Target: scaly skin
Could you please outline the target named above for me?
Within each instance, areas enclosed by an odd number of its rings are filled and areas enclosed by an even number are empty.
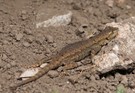
[[[55,69],[61,66],[64,62],[70,61],[72,61],[70,62],[75,61],[73,62],[78,61],[82,59],[90,54],[90,55],[94,55],[98,53],[100,49],[110,41],[116,37],[118,33],[118,28],[109,27],[105,27],[107,28],[102,32],[97,35],[86,40],[81,41],[73,43],[74,44],[70,44],[65,47],[56,55],[51,59],[49,64],[43,68],[34,76],[28,79],[16,84],[16,85],[9,87],[13,90],[14,90],[18,87],[19,87],[28,83],[36,80],[45,74],[50,70]]]

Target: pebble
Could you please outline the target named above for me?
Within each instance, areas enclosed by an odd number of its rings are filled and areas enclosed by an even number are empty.
[[[16,56],[12,54],[10,57],[11,60],[15,60],[16,58]]]
[[[118,79],[116,80],[121,81],[121,76],[122,78],[121,74],[117,73],[115,75],[115,79]]]
[[[38,36],[36,38],[36,42],[40,44],[42,44],[44,42],[45,38],[45,36],[44,38],[42,34],[38,34]]]
[[[2,56],[2,60],[6,60],[8,58],[6,54],[3,54]]]
[[[29,29],[25,29],[24,33],[28,35],[31,35],[32,33],[33,32]]]
[[[87,29],[88,25],[89,24],[82,24],[78,29],[78,30],[80,33],[84,33],[86,27]]]
[[[19,41],[23,38],[23,34],[19,33],[20,34],[16,34],[16,40]]]
[[[93,75],[91,75],[90,78],[91,81],[95,81],[95,76]]]
[[[88,31],[86,31],[86,30],[88,26],[87,24],[85,24],[81,25],[78,29],[78,34],[83,38],[87,37],[88,35]]]
[[[53,37],[49,35],[46,35],[45,37],[48,43],[53,43],[54,41],[53,42]]]
[[[57,69],[58,72],[62,72],[63,71],[63,67],[62,66]]]
[[[8,63],[6,66],[7,69],[11,68],[11,64]]]
[[[4,40],[2,41],[4,45],[5,45],[10,43],[6,40]]]
[[[30,45],[28,42],[24,41],[23,44],[25,47],[29,47]]]
[[[42,52],[42,50],[38,49],[34,49],[33,52],[37,54],[41,54]]]
[[[12,65],[13,67],[17,65],[15,61],[12,61],[11,63],[11,67]]]
[[[82,63],[81,62],[77,62],[77,63],[78,66],[82,66]]]
[[[125,76],[120,77],[122,78],[122,79],[121,83],[125,85],[128,83],[128,78]]]
[[[105,2],[106,4],[107,5],[110,7],[113,7],[114,1],[115,0],[108,0]]]
[[[48,76],[52,78],[54,78],[58,76],[60,74],[58,72],[54,70],[50,70],[48,73]]]
[[[76,10],[80,10],[81,8],[81,3],[74,3],[73,5],[73,9]]]
[[[135,74],[135,70],[133,70],[134,75]]]
[[[32,36],[27,36],[27,37],[26,41],[30,43],[32,43],[34,39],[34,37]]]
[[[7,74],[6,77],[7,80],[9,80],[13,77],[11,75]]]
[[[51,45],[54,49],[55,47],[56,49],[57,45],[56,43],[52,43]]]
[[[25,10],[23,10],[21,14],[21,16],[22,20],[26,20],[28,18],[27,11]]]
[[[6,63],[4,62],[0,59],[0,67],[4,67]]]
[[[0,92],[2,92],[2,85],[0,83]]]

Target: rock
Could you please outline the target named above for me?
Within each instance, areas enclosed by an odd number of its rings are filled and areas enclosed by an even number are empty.
[[[19,33],[20,34],[16,34],[16,40],[19,41],[23,38],[23,34]]]
[[[81,37],[85,38],[88,34],[88,32],[86,30],[88,26],[87,24],[85,24],[81,25],[78,29],[78,35]]]
[[[2,85],[0,83],[0,92],[2,92]]]
[[[71,21],[72,16],[72,12],[71,11],[66,14],[57,16],[55,16],[51,17],[53,18],[49,18],[49,19],[42,22],[37,23],[36,26],[37,28],[42,27],[47,27],[52,26],[56,27],[60,26],[64,26],[68,25]]]
[[[74,3],[73,5],[73,9],[76,10],[80,10],[82,6],[81,7],[81,3]]]
[[[121,78],[122,78],[122,79],[121,83],[125,85],[127,85],[128,81],[128,78],[127,77],[123,75]]]
[[[31,35],[32,33],[33,32],[29,29],[25,29],[24,33],[28,35]]]
[[[15,60],[16,58],[16,56],[12,54],[10,57],[11,60]]]
[[[42,44],[44,42],[45,38],[42,34],[38,34],[36,37],[36,41],[38,44]]]
[[[25,47],[29,47],[30,45],[28,42],[24,41],[23,44]]]
[[[82,63],[81,62],[77,62],[77,63],[78,66],[82,66]]]
[[[34,37],[32,36],[27,36],[27,37],[26,41],[30,43],[32,43],[34,39]]]
[[[105,2],[109,7],[113,7],[114,1],[115,0],[108,0]]]
[[[54,49],[55,47],[56,49],[57,45],[56,43],[52,43],[51,45]]]
[[[116,0],[116,3],[121,4],[125,3],[125,0]]]
[[[24,10],[22,11],[20,16],[23,21],[27,19],[28,18],[28,14],[26,10]]]
[[[37,54],[41,54],[42,52],[42,50],[38,49],[34,49],[33,52]]]
[[[6,66],[7,69],[11,68],[11,64],[8,63]]]
[[[45,37],[48,43],[53,43],[53,37],[49,35],[46,35]]]
[[[54,70],[50,70],[48,73],[48,76],[52,78],[54,78],[58,76],[60,74],[58,72]]]
[[[115,79],[118,79],[116,80],[121,81],[121,76],[122,78],[121,74],[117,73],[115,75]]]
[[[5,45],[10,43],[6,40],[3,40],[2,43]]]
[[[90,76],[91,81],[95,81],[95,76],[93,75]]]
[[[2,54],[2,60],[6,60],[8,58],[6,54]]]
[[[9,80],[13,77],[11,75],[7,74],[5,78],[8,80]]]
[[[12,61],[11,63],[11,67],[12,65],[13,67],[17,65],[15,61]]]

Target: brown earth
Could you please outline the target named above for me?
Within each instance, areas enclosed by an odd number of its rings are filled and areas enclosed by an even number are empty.
[[[19,81],[15,79],[21,74],[25,67],[29,66],[33,63],[45,57],[49,57],[53,54],[56,54],[61,48],[70,43],[78,41],[84,39],[76,34],[78,29],[81,25],[87,24],[89,26],[84,30],[97,32],[102,31],[103,27],[106,23],[113,22],[117,22],[125,19],[135,15],[135,0],[115,0],[113,6],[112,3],[107,1],[113,1],[113,0],[0,0],[0,74],[1,72],[0,79],[0,93],[11,93],[9,86]],[[70,82],[69,79],[72,75],[76,75],[83,69],[89,65],[87,65],[90,61],[89,57],[77,63],[80,64],[80,68],[70,70],[68,71],[70,75],[68,76],[56,75],[61,73],[61,67],[54,71],[52,71],[46,75],[45,75],[36,81],[23,86],[17,89],[14,93],[75,93],[116,93],[117,85],[122,84],[125,88],[126,93],[135,93],[135,70],[129,70],[115,71],[102,76],[86,74],[77,79],[77,82],[73,83]],[[71,10],[73,14],[72,21],[69,25],[56,27],[36,28],[36,23],[50,18],[55,15],[61,15],[66,13]]]

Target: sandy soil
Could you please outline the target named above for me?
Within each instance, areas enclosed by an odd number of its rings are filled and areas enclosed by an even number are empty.
[[[77,34],[78,28],[82,25],[86,24],[89,26],[85,30],[90,32],[92,31],[96,32],[101,31],[106,23],[113,22],[117,22],[125,19],[135,15],[135,0],[114,0],[113,6],[111,0],[0,0],[0,74],[1,72],[0,79],[0,93],[11,93],[8,87],[13,84],[20,81],[16,80],[16,79],[22,72],[27,67],[43,58],[49,58],[52,54],[56,54],[60,49],[70,43],[78,41],[83,39],[84,37]],[[90,63],[90,59],[87,58],[77,63],[80,64],[79,71],[76,69],[69,70],[69,76],[62,76],[61,67],[45,75],[36,81],[23,86],[17,89],[14,93],[75,93],[116,93],[117,85],[122,84],[125,88],[126,93],[135,93],[135,70],[129,71],[131,70],[125,71],[117,71],[109,73],[106,75],[99,76],[97,75],[92,75],[88,73],[79,78],[76,83],[72,83],[68,80],[71,76],[76,74],[88,65],[86,64]],[[70,10],[73,14],[72,21],[69,25],[56,27],[46,27],[36,28],[36,23],[50,18],[55,15],[60,15],[68,13]]]

